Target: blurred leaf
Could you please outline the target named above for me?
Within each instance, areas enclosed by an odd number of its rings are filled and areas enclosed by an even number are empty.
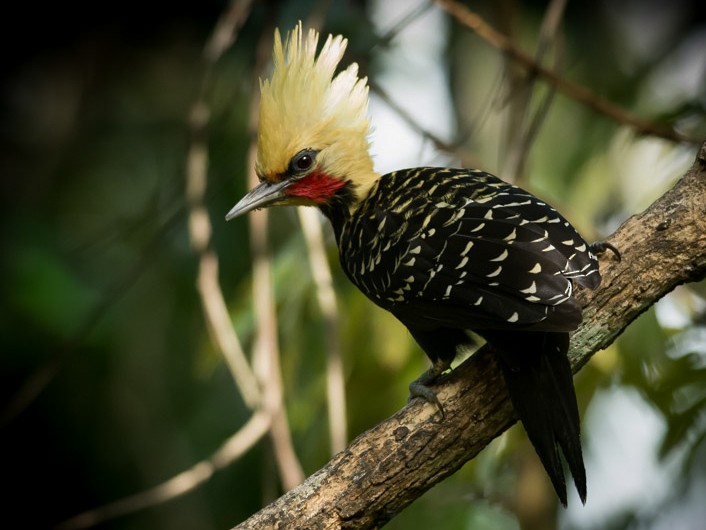
[[[26,247],[14,250],[10,259],[9,281],[10,291],[9,296],[12,303],[23,312],[40,328],[47,330],[58,338],[67,341],[72,339],[85,321],[89,312],[97,300],[97,293],[92,289],[69,268],[66,263],[48,248],[34,247]]]

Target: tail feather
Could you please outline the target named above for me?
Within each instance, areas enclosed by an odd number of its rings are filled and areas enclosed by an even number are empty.
[[[547,472],[562,504],[566,506],[567,498],[563,467],[559,451],[563,453],[582,503],[586,501],[586,477],[580,439],[580,422],[571,369],[567,355],[569,339],[568,333],[552,333],[529,332],[519,335],[512,334],[485,337],[498,352],[497,357],[505,379],[514,408]]]

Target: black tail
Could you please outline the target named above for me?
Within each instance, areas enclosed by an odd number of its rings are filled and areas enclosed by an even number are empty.
[[[527,332],[523,333],[491,333],[486,338],[498,353],[497,357],[505,379],[514,408],[539,456],[562,504],[566,507],[567,501],[564,471],[559,453],[560,447],[572,474],[576,488],[583,503],[586,499],[586,478],[580,439],[580,423],[570,364],[567,355],[569,340],[569,333]]]

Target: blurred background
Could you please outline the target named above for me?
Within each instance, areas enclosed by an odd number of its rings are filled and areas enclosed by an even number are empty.
[[[333,451],[406,404],[407,384],[427,367],[426,359],[401,326],[358,293],[340,272],[331,231],[314,210],[281,209],[224,223],[224,215],[250,185],[258,76],[267,76],[274,26],[289,30],[297,21],[350,38],[345,62],[357,61],[372,85],[370,110],[376,169],[381,172],[422,164],[476,166],[523,185],[554,204],[590,241],[610,234],[624,219],[648,206],[689,168],[706,131],[706,5],[680,0],[569,2],[478,1],[465,4],[538,62],[656,126],[673,125],[681,136],[668,138],[598,112],[528,73],[437,6],[423,1],[209,1],[151,6],[129,0],[112,6],[81,4],[18,4],[5,18],[0,114],[1,287],[0,444],[3,519],[27,528],[174,529],[223,529],[232,527],[327,462]],[[387,525],[391,529],[700,529],[706,514],[706,283],[681,286],[631,325],[612,347],[598,353],[575,379],[583,421],[589,492],[584,508],[573,491],[568,510],[560,508],[521,427],[514,426],[456,474],[435,487]]]

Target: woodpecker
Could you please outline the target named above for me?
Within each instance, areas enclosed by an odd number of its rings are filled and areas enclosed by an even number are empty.
[[[579,415],[568,356],[569,335],[582,321],[581,307],[572,294],[575,284],[595,290],[601,279],[594,251],[564,217],[541,199],[488,173],[475,169],[424,167],[400,170],[382,176],[375,172],[369,152],[368,89],[367,78],[359,78],[356,63],[335,74],[348,42],[341,36],[329,36],[317,54],[319,35],[314,29],[305,34],[300,23],[283,40],[275,30],[272,78],[261,81],[256,171],[260,182],[227,213],[226,221],[255,209],[278,205],[316,206],[330,220],[339,250],[340,263],[346,275],[371,301],[393,314],[407,329],[432,362],[431,368],[409,387],[412,396],[421,396],[443,408],[429,385],[448,369],[460,349],[474,345],[473,332],[487,341],[501,370],[515,410],[537,452],[563,505],[568,502],[560,451],[564,456],[583,504],[586,498],[586,478],[581,448]]]

